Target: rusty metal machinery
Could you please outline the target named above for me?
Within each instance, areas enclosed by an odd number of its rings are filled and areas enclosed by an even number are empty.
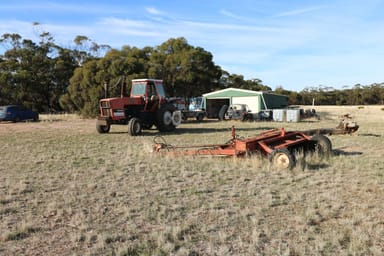
[[[345,135],[349,134],[350,135],[356,132],[359,128],[359,126],[355,120],[353,120],[349,113],[344,115],[340,116],[340,121],[336,128],[327,128],[313,129],[305,131],[303,132],[309,135],[321,134],[334,135]]]
[[[257,135],[247,138],[241,138],[236,135],[234,125],[231,129],[231,138],[228,142],[221,144],[199,145],[175,146],[167,143],[163,137],[159,136],[154,138],[153,153],[166,154],[177,156],[187,155],[192,156],[227,156],[242,157],[257,154],[268,157],[274,166],[280,169],[291,169],[296,163],[295,154],[298,150],[305,153],[316,151],[321,154],[328,154],[332,153],[332,143],[326,135],[342,135],[355,133],[359,129],[359,125],[353,120],[349,114],[340,117],[340,122],[336,128],[326,128],[314,129],[303,131],[287,131],[283,128],[268,130]]]
[[[295,152],[301,150],[305,152],[317,150],[321,153],[330,153],[331,149],[331,142],[325,135],[316,135],[312,137],[300,131],[287,131],[283,128],[270,130],[261,133],[255,136],[247,138],[239,138],[236,134],[234,126],[231,127],[231,139],[227,142],[222,144],[200,145],[175,146],[166,143],[163,137],[158,136],[154,138],[153,152],[161,154],[166,154],[176,156],[186,155],[193,156],[211,155],[212,156],[227,156],[242,157],[257,154],[268,157],[275,166],[280,169],[291,169],[295,164]]]

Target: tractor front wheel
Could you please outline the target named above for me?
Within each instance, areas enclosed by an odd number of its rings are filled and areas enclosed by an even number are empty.
[[[96,128],[97,132],[101,134],[104,133],[108,133],[110,131],[110,127],[109,123],[108,125],[102,125],[96,124]]]
[[[141,134],[142,130],[142,125],[139,119],[137,118],[131,118],[128,123],[128,131],[129,135],[133,136],[137,136]]]
[[[277,149],[272,152],[270,157],[270,161],[271,161],[273,166],[279,170],[290,169],[292,169],[295,165],[295,158],[293,154],[287,149],[283,148],[279,149]]]

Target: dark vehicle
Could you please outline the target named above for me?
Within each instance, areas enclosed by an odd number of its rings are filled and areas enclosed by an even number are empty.
[[[253,120],[253,116],[248,107],[248,105],[244,104],[234,104],[229,106],[226,113],[225,114],[224,119],[228,120],[230,119],[235,120],[239,120],[243,121],[248,120]]]
[[[28,120],[38,121],[39,117],[39,115],[37,112],[27,109],[23,106],[19,105],[9,105],[5,106],[0,106],[0,121],[10,121],[17,122],[21,121]]]

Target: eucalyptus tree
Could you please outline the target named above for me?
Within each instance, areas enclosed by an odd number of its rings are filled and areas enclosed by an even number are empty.
[[[58,101],[59,97],[65,90],[68,85],[68,81],[76,64],[70,54],[62,48],[55,44],[52,36],[47,31],[40,34],[38,44],[30,39],[23,39],[19,34],[3,34],[0,39],[0,43],[7,49],[0,57],[0,69],[1,73],[0,78],[0,100],[1,104],[23,104],[38,111],[48,111],[58,109],[59,105]]]
[[[157,69],[153,68],[163,79],[168,93],[172,96],[181,96],[186,97],[197,96],[209,91],[213,88],[217,87],[221,74],[221,68],[214,64],[212,54],[199,47],[194,47],[188,44],[187,40],[181,37],[176,39],[172,38],[168,40],[156,48],[152,57],[152,64],[156,65]]]

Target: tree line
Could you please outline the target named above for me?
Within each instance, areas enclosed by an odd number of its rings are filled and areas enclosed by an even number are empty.
[[[43,32],[38,35],[38,42],[28,39],[24,39],[18,34],[4,33],[0,39],[0,43],[5,49],[4,53],[0,55],[0,105],[13,104],[21,104],[40,112],[75,112],[88,117],[95,116],[98,112],[98,101],[105,96],[104,85],[108,83],[111,96],[119,95],[121,80],[124,76],[129,87],[129,81],[136,78],[152,78],[163,79],[166,90],[169,96],[189,98],[216,90],[230,87],[261,91],[271,91],[270,87],[263,84],[261,79],[253,79],[247,80],[241,75],[229,73],[214,63],[212,54],[204,49],[190,45],[184,37],[172,38],[158,46],[139,48],[126,45],[119,49],[114,49],[107,45],[100,45],[85,36],[77,36],[73,41],[73,46],[64,47],[57,45],[49,32]],[[324,104],[352,105],[361,104],[383,104],[384,94],[384,83],[364,86],[356,84],[352,89],[337,90],[327,87],[307,88],[300,92],[289,91],[280,86],[273,92],[289,96],[289,104],[312,104],[313,100],[319,105]]]
[[[311,104],[322,105],[384,105],[384,83],[373,83],[375,84],[365,85],[357,84],[349,88],[339,89],[335,89],[332,87],[323,86],[313,87],[308,87],[303,90],[299,92],[296,92],[285,90],[281,87],[276,88],[275,93],[282,94],[288,96],[289,100],[289,104],[296,105],[309,105]]]

